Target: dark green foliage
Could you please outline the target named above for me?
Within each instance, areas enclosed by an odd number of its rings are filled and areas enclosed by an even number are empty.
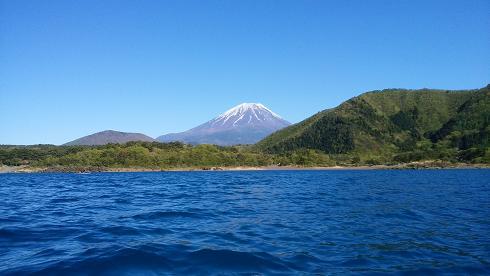
[[[360,154],[365,163],[374,164],[384,160],[399,162],[407,162],[432,159],[440,159],[450,161],[465,160],[463,161],[487,160],[481,155],[461,153],[463,157],[459,157],[457,151],[463,151],[472,148],[478,148],[480,153],[488,150],[490,131],[490,91],[488,86],[482,89],[465,91],[413,90],[393,89],[369,92],[349,100],[334,109],[325,110],[308,119],[273,134],[258,143],[255,148],[271,153],[277,153],[305,148],[320,150],[328,154]]]
[[[416,122],[418,118],[418,111],[417,107],[415,107],[411,110],[407,111],[400,111],[394,115],[390,116],[391,121],[402,130],[411,130],[415,129],[416,125]]]
[[[282,155],[274,155],[255,151],[247,147],[240,146],[224,147],[212,145],[200,145],[196,146],[180,143],[136,142],[131,142],[124,144],[111,144],[100,146],[50,146],[46,147],[30,146],[0,146],[1,164],[10,166],[25,165],[40,167],[58,167],[73,168],[78,171],[82,168],[89,168],[94,171],[98,168],[147,168],[156,169],[189,168],[230,167],[241,166],[267,166],[274,165],[327,166],[336,164],[329,156],[319,151],[311,150],[304,150],[292,151]]]
[[[414,150],[414,151],[405,152],[395,155],[393,159],[394,159],[394,161],[401,163],[406,163],[416,161],[420,161],[428,158],[428,153],[423,151],[418,150]]]
[[[412,135],[404,139],[397,139],[394,141],[394,145],[401,151],[409,151],[413,150],[416,146],[417,141],[419,140],[418,137],[413,137]]]
[[[43,159],[47,157],[61,157],[70,154],[76,153],[83,150],[86,147],[76,146],[65,146],[43,145],[36,145],[32,146],[0,146],[0,164],[12,166],[20,165],[29,163],[33,161],[38,161]]]
[[[427,134],[434,143],[447,139],[452,140],[454,145],[461,149],[467,149],[470,147],[479,145],[482,146],[489,146],[490,104],[490,89],[487,87],[477,92],[466,102],[459,107],[456,115],[445,123],[441,128],[433,132]]]
[[[276,146],[272,150],[278,152],[292,150],[298,148],[308,148],[321,150],[325,152],[338,154],[347,152],[353,149],[353,134],[347,126],[346,122],[344,122],[342,118],[336,117],[325,117],[314,123],[314,127],[307,129],[301,138],[294,138]],[[325,137],[329,137],[329,139],[325,139]]]
[[[145,142],[129,142],[125,144],[111,144],[100,146],[51,146],[47,147],[29,146],[6,146],[0,147],[0,162],[5,165],[21,165],[26,164],[38,166],[71,166],[86,167],[90,166],[101,167],[131,167],[164,168],[220,166],[239,166],[246,165],[255,166],[272,164],[274,160],[269,156],[245,150],[239,147],[222,147],[211,145],[192,146],[177,142],[171,143]]]
[[[341,117],[324,117],[314,124],[316,126],[308,129],[304,134],[304,138],[299,141],[304,144],[308,144],[315,145],[311,148],[321,150],[325,152],[337,154],[342,153],[346,153],[354,148],[353,135],[352,131],[346,126],[348,125]],[[325,139],[325,137],[329,137],[329,139]],[[304,145],[299,147],[305,147]]]
[[[485,154],[485,149],[481,148],[470,148],[466,150],[464,150],[459,152],[458,157],[459,160],[469,162],[479,157],[483,157]]]

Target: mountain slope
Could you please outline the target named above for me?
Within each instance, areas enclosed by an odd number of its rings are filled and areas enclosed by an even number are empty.
[[[129,133],[110,130],[104,131],[85,136],[65,144],[64,145],[72,146],[73,145],[103,145],[111,143],[120,144],[132,141],[140,141],[151,142],[156,141],[150,137],[143,134],[137,133]]]
[[[428,137],[434,142],[448,141],[453,146],[462,149],[467,149],[480,146],[490,147],[490,90],[487,85],[487,89],[482,89],[476,93],[466,102],[458,108],[458,112],[439,129],[435,132],[429,133]]]
[[[184,132],[164,135],[157,138],[158,141],[164,142],[179,141],[194,144],[211,144],[222,145],[253,144],[275,131],[290,125],[290,123],[286,121],[263,105],[255,103],[244,103],[230,109],[217,117],[203,124]]]
[[[299,123],[286,128],[267,137],[256,145],[259,149],[275,153],[285,152],[303,148],[320,150],[329,154],[352,153],[375,153],[379,155],[396,153],[413,150],[429,137],[435,142],[442,140],[458,126],[469,131],[481,133],[479,140],[475,145],[483,146],[489,141],[485,139],[485,132],[488,128],[490,110],[488,105],[489,95],[489,87],[478,90],[454,91],[431,90],[427,89],[417,90],[391,89],[369,92],[348,100],[335,108],[323,111]]]

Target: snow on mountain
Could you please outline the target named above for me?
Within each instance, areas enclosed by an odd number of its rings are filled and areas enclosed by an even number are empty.
[[[229,119],[239,116],[237,120],[233,122],[235,123],[243,118],[248,113],[249,117],[247,122],[249,122],[253,119],[260,120],[265,120],[268,116],[274,117],[278,119],[282,119],[281,117],[263,105],[259,103],[243,103],[239,105],[230,109],[219,116],[214,120],[218,121],[222,121],[224,125]]]
[[[260,103],[243,103],[228,110],[217,117],[203,124],[184,132],[164,135],[156,139],[163,142],[180,141],[193,144],[212,144],[223,145],[246,144],[252,144],[257,142],[272,133],[291,124]]]
[[[208,126],[220,129],[235,128],[245,126],[255,126],[258,128],[270,127],[276,129],[278,124],[281,125],[289,125],[289,123],[284,120],[278,115],[260,103],[244,103],[230,109],[202,126]]]

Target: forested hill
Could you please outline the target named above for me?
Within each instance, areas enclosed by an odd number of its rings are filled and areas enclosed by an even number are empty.
[[[270,153],[282,153],[303,148],[319,150],[329,154],[347,154],[359,156],[359,158],[377,158],[381,162],[394,158],[403,161],[431,158],[450,159],[466,155],[470,160],[484,156],[489,147],[490,97],[490,86],[476,90],[453,91],[425,89],[419,90],[392,89],[368,92],[347,101],[335,108],[323,111],[301,122],[274,133],[258,143],[256,147]]]

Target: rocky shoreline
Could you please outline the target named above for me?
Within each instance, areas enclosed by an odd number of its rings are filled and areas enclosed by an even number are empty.
[[[271,166],[249,167],[240,166],[238,167],[192,167],[170,168],[116,168],[89,166],[89,167],[33,167],[27,165],[19,166],[0,166],[0,173],[80,173],[103,172],[150,172],[173,171],[246,171],[269,170],[379,170],[402,169],[490,169],[490,164],[478,164],[456,163],[450,163],[442,161],[424,161],[422,162],[415,162],[392,165],[373,165],[369,166],[365,165],[329,166],[331,167],[307,166]]]

